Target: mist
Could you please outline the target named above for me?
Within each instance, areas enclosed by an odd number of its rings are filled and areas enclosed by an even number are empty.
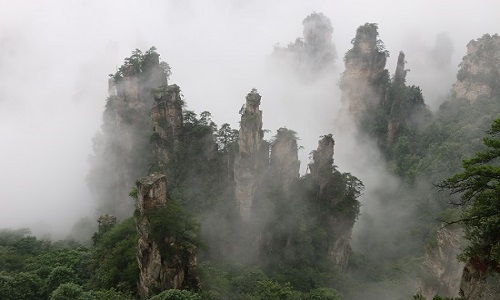
[[[180,85],[189,109],[198,112],[209,110],[218,125],[228,121],[234,129],[238,127],[238,112],[249,90],[255,86],[262,96],[264,127],[274,133],[277,128],[285,126],[296,131],[300,137],[302,173],[307,165],[309,151],[315,149],[320,135],[333,132],[336,143],[335,163],[341,171],[350,172],[366,181],[362,166],[356,168],[351,163],[354,144],[345,142],[335,126],[340,104],[340,92],[336,83],[344,68],[342,59],[358,26],[367,22],[379,23],[380,36],[391,54],[387,67],[392,73],[396,63],[396,52],[405,51],[409,70],[407,83],[421,86],[427,103],[435,110],[450,89],[467,41],[498,30],[498,2],[491,0],[477,4],[466,1],[454,1],[453,5],[431,1],[358,1],[351,3],[336,1],[144,1],[0,1],[0,180],[3,194],[0,215],[0,227],[31,227],[34,232],[64,236],[79,218],[87,216],[95,219],[95,205],[84,182],[89,169],[88,158],[92,151],[92,138],[99,130],[107,92],[107,78],[135,48],[145,50],[155,45],[163,60],[170,64],[173,74],[169,82]],[[331,19],[334,30],[332,38],[338,56],[334,70],[313,82],[305,82],[296,74],[286,75],[270,66],[269,59],[275,44],[284,46],[302,36],[302,20],[313,12],[321,12]],[[440,61],[431,61],[431,53],[440,53]],[[451,50],[441,52],[443,47]]]

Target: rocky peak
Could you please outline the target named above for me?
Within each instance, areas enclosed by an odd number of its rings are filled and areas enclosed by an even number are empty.
[[[389,148],[393,143],[396,137],[398,131],[402,123],[404,123],[411,113],[410,111],[410,103],[407,103],[409,95],[405,83],[408,70],[405,70],[405,55],[402,50],[399,52],[395,73],[388,97],[387,105],[389,106],[389,112],[387,128],[387,132],[386,147]]]
[[[108,91],[109,95],[103,117],[102,134],[99,134],[95,140],[94,148],[95,154],[92,158],[90,172],[88,176],[88,185],[99,206],[99,212],[113,214],[120,218],[128,216],[133,212],[133,205],[128,196],[128,191],[138,177],[147,172],[151,162],[149,156],[145,156],[144,153],[151,153],[153,146],[150,142],[150,137],[152,125],[150,114],[154,101],[151,91],[167,83],[170,70],[168,64],[159,61],[159,55],[153,47],[144,53],[136,48],[130,57],[125,58],[124,62],[115,74],[110,75],[108,82]]]
[[[97,221],[98,221],[98,231],[105,231],[106,228],[113,228],[117,223],[117,219],[115,216],[108,214],[104,214],[99,217]]]
[[[262,112],[259,108],[261,98],[256,89],[252,89],[246,98],[246,104],[242,107],[240,127],[238,143],[239,147],[239,151],[236,156],[234,165],[235,193],[241,217],[245,220],[249,220],[253,200],[258,184],[258,178],[261,172],[263,162],[261,160],[261,152],[265,151],[268,157],[268,151],[260,147],[263,145]]]
[[[261,113],[259,109],[259,105],[261,104],[261,97],[259,93],[258,93],[256,89],[252,89],[250,93],[246,95],[246,103],[245,110],[244,114],[257,114]]]
[[[293,74],[301,77],[301,80],[314,80],[325,71],[333,69],[337,55],[335,46],[332,41],[333,27],[328,17],[321,13],[314,12],[308,16],[303,20],[303,38],[298,37],[295,41],[291,43],[286,47],[275,47],[273,57],[284,67],[287,72],[292,71],[287,67],[291,67]]]
[[[378,38],[378,26],[370,22],[358,28],[355,37],[352,42],[353,46],[346,54],[344,59],[346,68],[341,79],[340,87],[342,91],[342,101],[344,108],[354,119],[359,124],[365,116],[365,112],[371,107],[381,104],[385,99],[388,81],[388,73],[385,69],[386,60],[388,56],[388,52],[384,48],[383,43]]]
[[[471,104],[475,102],[481,97],[490,97],[494,94],[500,92],[500,36],[496,34],[494,35],[485,34],[479,39],[470,41],[467,46],[467,52],[459,66],[460,68],[457,75],[457,81],[454,83],[452,91],[457,99],[464,99]]]
[[[406,63],[405,59],[405,55],[403,51],[400,51],[398,57],[397,65],[394,77],[393,83],[396,84],[400,85],[404,85],[406,81],[406,75],[408,71],[409,70],[405,70],[405,63]]]
[[[372,24],[366,23],[365,25],[358,27],[353,43],[353,50],[365,55],[372,55],[375,49],[376,52],[378,31],[378,27],[376,24]]]
[[[136,185],[137,191],[137,209],[136,224],[139,235],[138,247],[136,255],[139,268],[139,277],[138,288],[141,299],[148,299],[156,293],[168,289],[199,288],[199,280],[197,270],[196,247],[190,246],[178,245],[175,236],[169,236],[165,234],[166,228],[161,226],[162,232],[157,232],[158,227],[155,223],[163,220],[152,219],[155,213],[163,209],[168,205],[167,200],[167,190],[166,175],[155,173],[141,179],[137,181]],[[162,247],[167,242],[175,251],[171,253],[166,253],[161,251]]]
[[[326,185],[330,179],[328,175],[332,173],[333,169],[333,164],[334,146],[335,142],[331,134],[323,136],[319,141],[317,150],[312,152],[313,163],[309,164],[309,168],[311,173],[311,176],[315,184],[319,185],[319,194],[321,195]]]
[[[163,206],[166,204],[166,176],[158,173],[154,173],[137,181],[136,185],[137,189],[138,198],[137,209],[143,214],[145,210]]]
[[[336,50],[332,41],[333,27],[328,17],[321,13],[312,13],[303,20],[303,29],[304,45],[308,60],[313,69],[319,69],[329,64],[333,64],[336,57]]]
[[[153,125],[153,134],[151,139],[154,143],[153,151],[156,161],[162,171],[163,169],[172,156],[175,146],[178,142],[178,138],[182,128],[183,120],[183,113],[182,108],[183,102],[180,95],[180,87],[174,84],[167,86],[165,85],[153,91],[154,101],[153,107],[151,110],[151,118]]]
[[[271,146],[271,157],[270,164],[271,170],[280,184],[280,185],[285,193],[289,193],[292,182],[299,177],[300,163],[298,159],[298,153],[297,139],[294,131],[286,128],[279,128],[275,139]]]
[[[250,93],[246,97],[246,102],[242,109],[238,145],[239,143],[239,151],[241,155],[255,155],[260,147],[263,139],[262,122],[262,112],[259,108],[261,97],[256,89],[252,89]]]
[[[327,253],[331,260],[341,269],[346,268],[351,251],[350,245],[352,233],[352,228],[359,210],[357,206],[357,200],[352,195],[345,197],[348,193],[343,192],[339,193],[338,189],[339,185],[346,184],[346,178],[335,169],[333,163],[334,146],[335,142],[331,134],[323,136],[319,141],[317,150],[312,152],[312,158],[313,162],[309,165],[310,172],[313,183],[317,191],[316,201],[326,208],[321,218],[327,232]],[[347,207],[352,207],[352,213],[348,213],[345,209]]]

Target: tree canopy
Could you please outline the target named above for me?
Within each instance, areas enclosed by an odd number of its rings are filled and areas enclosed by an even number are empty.
[[[452,195],[456,194],[461,195],[459,199],[453,202],[464,208],[460,219],[451,223],[464,223],[466,237],[470,242],[462,254],[462,259],[476,261],[478,266],[484,271],[488,270],[499,271],[500,259],[500,119],[496,119],[493,123],[487,137],[482,140],[487,149],[478,153],[473,157],[463,161],[464,172],[455,175],[439,184],[441,188],[449,189]]]

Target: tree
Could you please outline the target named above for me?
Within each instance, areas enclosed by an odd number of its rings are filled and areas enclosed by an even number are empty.
[[[0,278],[0,298],[6,300],[21,300],[26,299],[41,300],[45,298],[42,294],[42,290],[43,282],[36,274],[22,272],[15,274],[11,277],[1,276],[4,278]]]
[[[172,290],[167,290],[151,298],[150,300],[201,300],[200,296],[192,292],[184,290],[180,290],[170,289]]]
[[[91,265],[95,272],[90,281],[91,287],[95,289],[105,289],[116,288],[120,291],[129,292],[135,292],[139,272],[136,259],[136,249],[138,238],[134,220],[132,217],[124,220],[107,232],[100,238],[95,246]]]
[[[80,285],[73,283],[65,283],[63,284],[62,284],[55,290],[51,293],[50,300],[57,300],[76,299],[80,299],[84,292],[83,293],[83,289]]]
[[[79,283],[79,279],[76,273],[71,269],[65,266],[58,266],[52,270],[47,280],[47,289],[48,293],[50,293],[55,290],[61,285],[67,283]]]
[[[339,292],[334,289],[328,288],[316,288],[318,289],[311,290],[308,295],[307,300],[341,300],[342,296]]]
[[[469,261],[481,271],[500,271],[500,146],[500,119],[495,119],[489,132],[489,136],[483,139],[486,150],[479,152],[472,158],[463,161],[464,172],[457,174],[437,185],[450,190],[450,194],[457,194],[461,197],[454,203],[464,208],[460,219],[450,223],[462,223],[465,228],[465,236],[470,242],[462,254],[461,258]]]

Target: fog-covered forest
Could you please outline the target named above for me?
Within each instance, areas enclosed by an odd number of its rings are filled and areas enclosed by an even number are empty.
[[[404,3],[395,1],[343,3],[335,1],[273,1],[144,1],[116,2],[50,1],[46,3],[6,1],[0,3],[0,163],[4,194],[0,214],[0,299],[48,299],[321,300],[408,299],[419,300],[500,299],[500,40],[495,0],[476,3],[461,1],[446,5],[434,2]]]

